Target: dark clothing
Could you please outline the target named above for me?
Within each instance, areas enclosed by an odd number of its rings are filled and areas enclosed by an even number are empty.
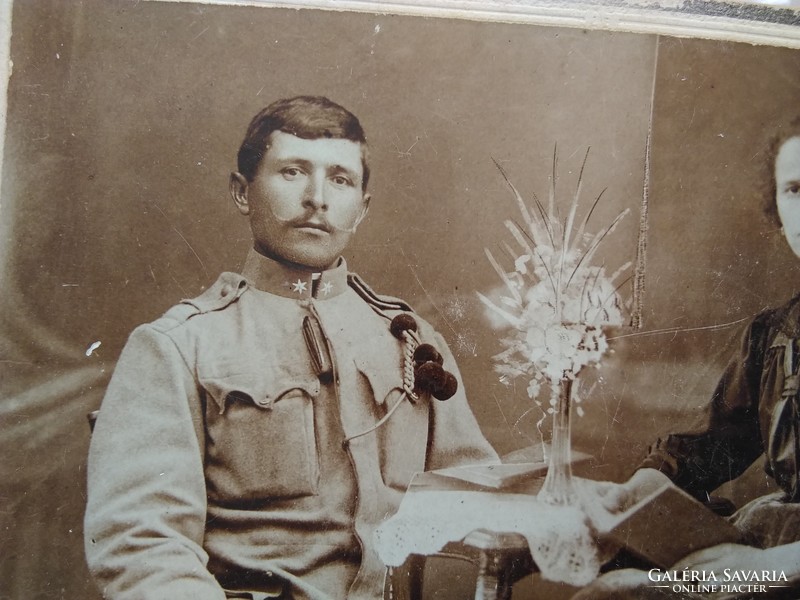
[[[731,360],[717,386],[700,425],[691,432],[671,435],[657,443],[641,466],[659,469],[671,478],[675,484],[701,499],[721,484],[737,477],[762,454],[766,454],[766,472],[773,477],[791,501],[798,501],[797,446],[797,372],[800,361],[800,296],[796,296],[784,306],[761,313],[754,318],[743,335],[740,352]]]
[[[800,541],[800,506],[798,502],[797,445],[797,409],[800,324],[800,295],[783,306],[757,315],[744,332],[740,352],[731,360],[718,384],[701,422],[693,431],[669,436],[657,442],[641,466],[656,468],[672,479],[675,484],[702,500],[719,485],[740,475],[762,454],[766,454],[765,471],[774,477],[782,491],[755,499],[740,509],[731,519],[748,543],[763,548],[773,548]],[[670,586],[657,587],[644,571],[627,570],[608,573],[575,596],[571,600],[633,600],[679,598],[687,600],[701,600],[706,594],[674,592]],[[778,586],[764,585],[766,591],[753,594],[746,591],[725,595],[730,599],[771,598],[785,600],[797,598],[800,585],[793,548],[788,548],[789,560],[771,566],[779,572],[785,572],[789,580]]]

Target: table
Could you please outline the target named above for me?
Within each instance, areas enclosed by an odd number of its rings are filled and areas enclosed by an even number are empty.
[[[510,600],[512,584],[539,569],[550,578],[580,585],[592,581],[599,570],[600,562],[586,518],[579,507],[556,507],[542,502],[535,496],[543,481],[543,470],[533,464],[529,476],[505,484],[502,490],[491,489],[471,481],[463,481],[435,473],[422,473],[415,477],[397,514],[381,526],[376,536],[379,553],[386,564],[392,566],[387,596],[393,600],[417,600],[421,597],[425,559],[430,556],[446,557],[469,561],[477,567],[476,600]],[[498,465],[497,469],[512,473],[520,466]]]
[[[482,529],[478,529],[469,534],[462,542],[452,542],[436,555],[465,560],[477,565],[478,571],[476,583],[475,600],[511,600],[512,585],[523,577],[534,572],[535,568],[525,537],[514,533],[500,533]],[[422,595],[423,573],[427,556],[411,555],[402,566],[390,570],[390,576],[388,600],[419,600]]]
[[[641,563],[666,569],[688,553],[722,543],[739,541],[740,533],[731,524],[661,477],[639,482],[627,508],[613,514],[604,509],[602,499],[612,484],[575,478],[575,502],[568,506],[554,506],[536,497],[543,477],[530,477],[498,490],[434,472],[420,474],[413,480],[397,514],[381,525],[376,533],[376,546],[385,564],[393,566],[389,595],[392,600],[420,600],[425,557],[448,556],[470,561],[478,567],[475,600],[510,600],[512,584],[531,572],[540,571],[543,578],[579,586],[587,585],[597,576],[601,565],[622,548]],[[476,475],[467,470],[467,476],[474,480],[480,479],[479,469]],[[506,465],[496,465],[497,470],[514,469]]]

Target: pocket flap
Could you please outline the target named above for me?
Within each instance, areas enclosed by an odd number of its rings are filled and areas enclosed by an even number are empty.
[[[217,405],[221,415],[230,402],[244,402],[265,410],[271,410],[274,404],[282,399],[300,394],[304,394],[313,398],[318,396],[320,392],[320,383],[318,378],[311,376],[304,377],[291,374],[282,369],[268,368],[252,369],[252,371],[236,373],[218,377],[201,377],[200,382]]]
[[[403,391],[402,366],[402,357],[396,366],[392,359],[380,361],[367,356],[359,356],[353,359],[357,369],[367,380],[373,392],[376,403],[381,405],[385,403],[386,399],[396,390]]]

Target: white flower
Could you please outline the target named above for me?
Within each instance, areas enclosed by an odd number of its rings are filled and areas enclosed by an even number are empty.
[[[499,327],[509,333],[501,342],[505,349],[494,357],[497,372],[508,378],[526,374],[528,397],[537,402],[545,379],[552,392],[563,379],[574,380],[585,366],[598,366],[609,346],[603,327],[623,325],[623,319],[615,278],[631,265],[625,264],[610,278],[602,266],[591,264],[599,243],[616,225],[625,213],[617,217],[605,230],[595,234],[584,231],[585,222],[575,225],[576,196],[564,222],[551,205],[545,215],[540,205],[535,211],[525,206],[517,195],[528,231],[523,233],[519,226],[509,227],[521,250],[513,259],[513,271],[509,272],[486,250],[487,257],[498,274],[508,294],[496,302],[478,294]]]
[[[519,273],[523,275],[528,273],[527,263],[531,260],[530,254],[523,254],[516,259],[515,264],[515,270]]]

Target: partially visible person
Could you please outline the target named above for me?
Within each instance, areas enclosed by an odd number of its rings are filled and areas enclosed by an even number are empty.
[[[798,480],[800,461],[799,411],[800,369],[800,293],[782,306],[760,313],[752,320],[743,335],[740,350],[731,360],[717,386],[700,424],[692,431],[668,436],[655,444],[637,472],[616,497],[620,505],[626,493],[631,494],[639,487],[657,480],[670,481],[701,501],[707,501],[712,491],[722,484],[739,476],[762,455],[766,455],[765,469],[781,490],[752,500],[730,518],[742,535],[742,544],[722,544],[691,554],[675,565],[674,569],[712,570],[721,574],[726,569],[782,571],[788,580],[757,597],[800,598],[800,487]],[[776,219],[791,250],[800,258],[800,118],[785,127],[771,144],[768,157],[771,184],[768,213]],[[625,570],[609,573],[577,595],[573,600],[676,597],[654,586],[642,571]],[[726,598],[751,597],[728,594]],[[687,592],[685,598],[698,597]]]
[[[369,168],[365,135],[355,115],[324,97],[298,97],[274,102],[252,120],[238,154],[238,168],[230,177],[230,191],[237,209],[248,220],[254,243],[241,274],[225,273],[201,296],[181,302],[155,321],[137,328],[126,343],[102,404],[89,455],[85,542],[87,561],[104,598],[115,600],[222,600],[229,598],[301,600],[370,599],[381,598],[385,570],[375,551],[374,528],[395,512],[414,471],[497,460],[468,406],[455,363],[442,337],[400,300],[376,294],[348,268],[341,254],[367,212]]]

